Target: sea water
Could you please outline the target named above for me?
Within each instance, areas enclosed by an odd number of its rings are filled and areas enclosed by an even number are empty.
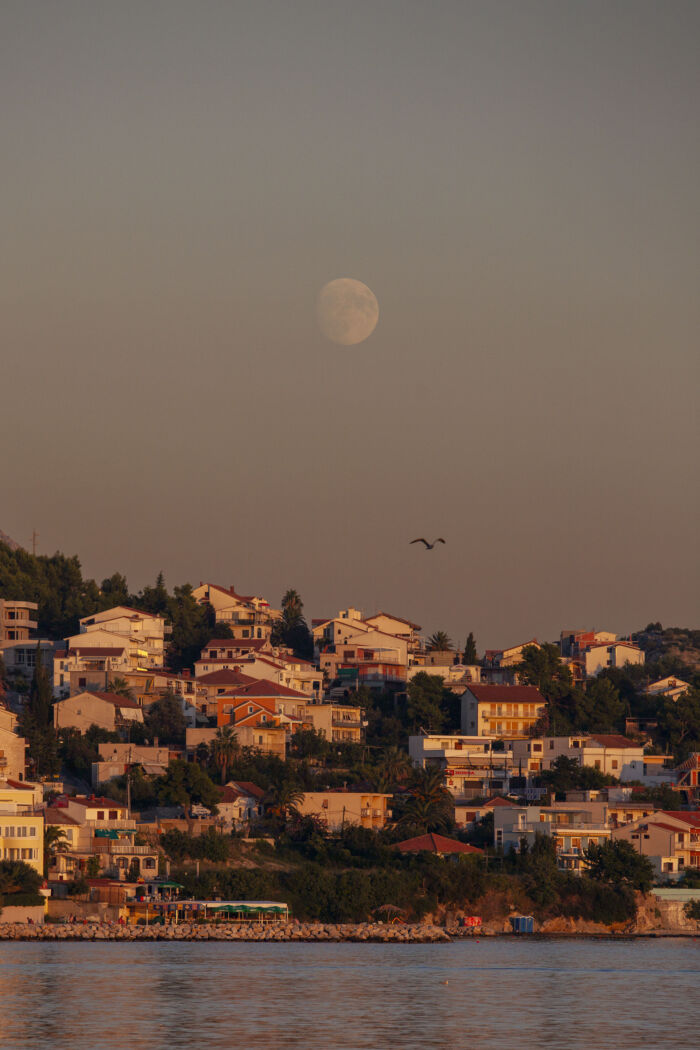
[[[511,937],[430,945],[223,943],[0,943],[0,1046],[5,1050],[168,1050],[172,1048],[332,1048],[414,1050],[429,1048],[582,1048],[699,1050],[700,1044],[700,941],[689,939],[647,940],[535,940]]]

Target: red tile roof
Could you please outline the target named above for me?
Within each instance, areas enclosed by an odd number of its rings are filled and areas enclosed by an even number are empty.
[[[527,702],[544,703],[545,699],[535,686],[497,685],[482,685],[468,684],[467,689],[478,701],[505,702]]]
[[[92,797],[80,796],[75,796],[67,800],[87,808],[113,808],[125,810],[127,809],[126,805],[113,799],[97,796]]]
[[[433,833],[430,833],[394,844],[394,848],[402,852],[411,852],[428,851],[437,854],[483,854],[483,850],[465,843]]]
[[[203,647],[202,652],[208,649],[212,648],[232,650],[257,650],[269,644],[267,639],[236,639],[232,638],[228,639],[219,639],[213,638]]]
[[[239,789],[247,795],[262,800],[265,796],[266,792],[261,788],[252,782],[230,782],[234,787]]]
[[[34,785],[8,778],[5,783],[14,789],[20,789],[24,790],[33,791],[34,789]]]
[[[234,670],[227,669],[223,669],[218,671],[210,672],[195,679],[196,682],[208,685],[227,685],[242,686],[254,683],[256,679],[250,676]]]
[[[262,678],[261,680],[254,681],[252,685],[246,686],[241,690],[241,695],[248,697],[276,697],[297,699],[301,700],[308,701],[309,697],[305,694],[301,692]]]
[[[44,816],[45,824],[52,825],[71,825],[80,826],[79,821],[68,815],[67,810],[59,807],[46,807],[44,811]]]
[[[90,690],[86,690],[89,694],[95,696],[120,708],[139,709],[139,705],[134,701],[114,693]]]
[[[421,626],[408,620],[390,613],[380,611],[366,618],[364,622],[370,622],[374,619],[381,617],[385,617],[407,625],[408,626],[416,630],[421,630]]]
[[[591,734],[590,738],[604,747],[611,748],[633,748],[638,749],[641,745],[620,734]]]

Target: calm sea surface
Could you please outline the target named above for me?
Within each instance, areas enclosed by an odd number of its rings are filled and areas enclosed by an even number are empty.
[[[676,1048],[700,1048],[700,941],[535,941],[498,939],[423,946],[188,943],[120,944],[0,943],[0,1047],[15,1050],[151,1050],[171,1048],[393,1048],[397,1050],[452,1047],[497,1048]]]

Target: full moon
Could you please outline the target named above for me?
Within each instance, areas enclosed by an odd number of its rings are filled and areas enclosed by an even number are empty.
[[[376,326],[379,315],[378,301],[370,288],[360,281],[352,278],[338,278],[327,283],[319,292],[316,306],[318,325],[323,334],[332,341],[341,345],[352,345],[360,343],[369,337]]]

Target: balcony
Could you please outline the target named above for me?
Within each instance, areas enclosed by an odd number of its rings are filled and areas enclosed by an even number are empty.
[[[135,831],[137,827],[135,819],[119,819],[107,820],[88,820],[85,822],[87,827],[95,829],[114,830],[130,830]]]
[[[356,729],[358,730],[362,728],[362,720],[357,720],[345,719],[337,717],[332,717],[332,725],[334,728],[345,729]]]
[[[155,850],[151,847],[147,845],[135,845],[129,842],[124,842],[106,839],[104,840],[96,839],[93,844],[93,851],[97,854],[124,855],[137,856],[155,855]]]

